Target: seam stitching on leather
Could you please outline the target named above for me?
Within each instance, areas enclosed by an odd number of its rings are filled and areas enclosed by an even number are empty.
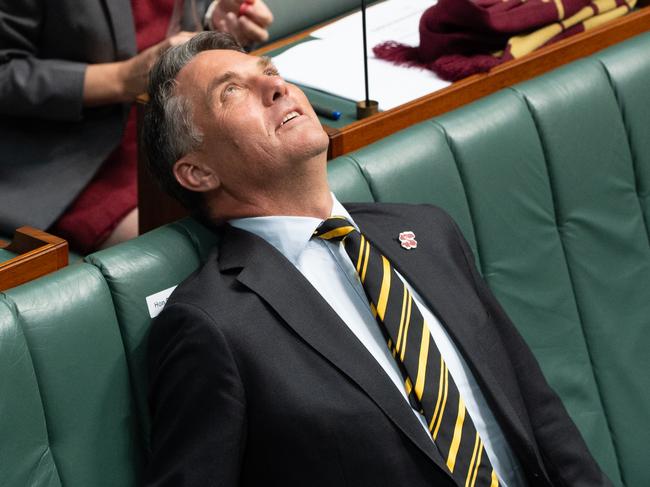
[[[630,128],[623,109],[622,100],[616,87],[610,72],[602,60],[594,56],[593,58],[595,62],[603,71],[615,99],[624,129],[625,129],[626,139],[631,159],[634,179],[635,189],[637,200],[642,217],[641,219],[648,239],[648,244],[650,247],[650,230],[647,226],[646,221],[647,216],[644,211],[639,192],[639,175],[637,159],[631,140]],[[609,416],[606,410],[607,424],[609,430],[616,456],[617,464],[623,485],[627,485],[624,470],[620,460],[620,456],[616,441],[616,437],[613,433],[610,425]]]
[[[648,244],[650,247],[650,228],[648,228],[647,221],[650,221],[650,215],[647,215],[642,204],[640,193],[639,162],[632,141],[630,126],[627,119],[623,104],[622,98],[617,89],[610,72],[605,64],[601,59],[595,58],[595,60],[603,70],[617,103],[622,123],[625,129],[626,139],[632,163],[632,167],[634,178],[635,190],[641,214],[643,216],[642,220],[648,240]]]
[[[131,408],[135,414],[135,424],[134,428],[139,431],[146,449],[148,449],[148,442],[145,429],[146,421],[147,412],[146,403],[143,411],[138,400],[136,374],[130,351],[127,346],[127,326],[123,318],[125,313],[115,296],[119,294],[119,289],[116,288],[116,280],[102,260],[92,256],[85,258],[85,263],[92,266],[93,277],[97,278],[100,282],[100,286],[104,286],[110,298],[114,319],[123,353],[124,362],[126,367],[128,381],[128,385],[131,396]]]

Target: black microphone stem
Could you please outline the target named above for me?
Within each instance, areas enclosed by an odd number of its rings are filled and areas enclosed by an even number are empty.
[[[370,105],[369,104],[369,84],[367,50],[366,18],[366,0],[361,0],[362,23],[363,37],[363,47],[364,69],[365,91],[365,98],[366,106]]]

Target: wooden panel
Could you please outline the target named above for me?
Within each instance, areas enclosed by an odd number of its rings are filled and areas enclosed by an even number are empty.
[[[13,240],[8,244],[3,243],[2,247],[6,250],[20,255],[12,259],[0,263],[0,292],[52,272],[68,265],[68,244],[65,240],[42,231],[29,227],[22,227],[16,230]]]
[[[173,198],[168,195],[160,188],[155,179],[148,170],[147,156],[141,136],[140,130],[144,113],[144,108],[148,100],[146,96],[138,97],[137,104],[138,148],[138,209],[139,233],[141,234],[163,225],[181,218],[187,215],[187,210]]]

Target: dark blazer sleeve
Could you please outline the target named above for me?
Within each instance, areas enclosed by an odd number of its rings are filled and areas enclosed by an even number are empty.
[[[39,42],[45,15],[44,1],[36,0],[0,0],[0,113],[15,116],[74,121],[81,119],[83,86],[86,63],[57,59],[40,59],[38,55],[41,48]],[[49,11],[48,15],[56,15]]]
[[[558,396],[550,387],[530,349],[492,293],[476,269],[473,253],[457,226],[453,224],[478,294],[487,310],[506,349],[511,352],[509,358],[516,370],[516,376],[532,426],[537,444],[552,484],[556,486],[581,487],[612,486],[611,482],[602,471],[590,453],[582,437]]]
[[[166,308],[154,322],[149,339],[150,410],[152,418],[151,457],[147,472],[146,486],[194,487],[215,486],[231,487],[238,486],[246,433],[245,396],[238,369],[225,337],[210,317],[193,305],[173,304]]]

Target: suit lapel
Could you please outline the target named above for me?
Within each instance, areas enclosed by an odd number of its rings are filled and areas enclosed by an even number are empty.
[[[444,471],[444,462],[431,440],[415,417],[409,405],[377,362],[322,297],[294,266],[269,244],[260,238],[245,231],[225,226],[220,251],[219,266],[222,271],[239,268],[238,280],[266,301],[298,335],[322,356],[363,390],[384,413],[426,456]]]
[[[123,60],[132,57],[136,52],[136,42],[134,22],[130,0],[101,0],[108,15],[112,27],[113,39],[116,51],[116,56],[118,60]]]
[[[491,397],[496,404],[496,408],[502,412],[498,417],[507,418],[509,438],[513,435],[519,439],[518,443],[526,446],[530,453],[535,451],[534,443],[520,416],[525,407],[518,397],[511,397],[505,393],[499,379],[497,363],[500,358],[485,347],[498,341],[483,314],[475,313],[467,306],[466,288],[459,283],[461,276],[449,272],[449,263],[428,251],[433,247],[427,240],[436,237],[429,232],[416,230],[417,223],[409,227],[410,223],[404,219],[391,224],[390,217],[383,218],[381,226],[376,225],[377,219],[373,218],[366,220],[365,215],[353,215],[355,221],[370,240],[392,263],[395,267],[416,290],[450,335],[470,368],[485,395]],[[407,251],[401,248],[397,238],[399,231],[414,230],[418,244],[417,249]]]

